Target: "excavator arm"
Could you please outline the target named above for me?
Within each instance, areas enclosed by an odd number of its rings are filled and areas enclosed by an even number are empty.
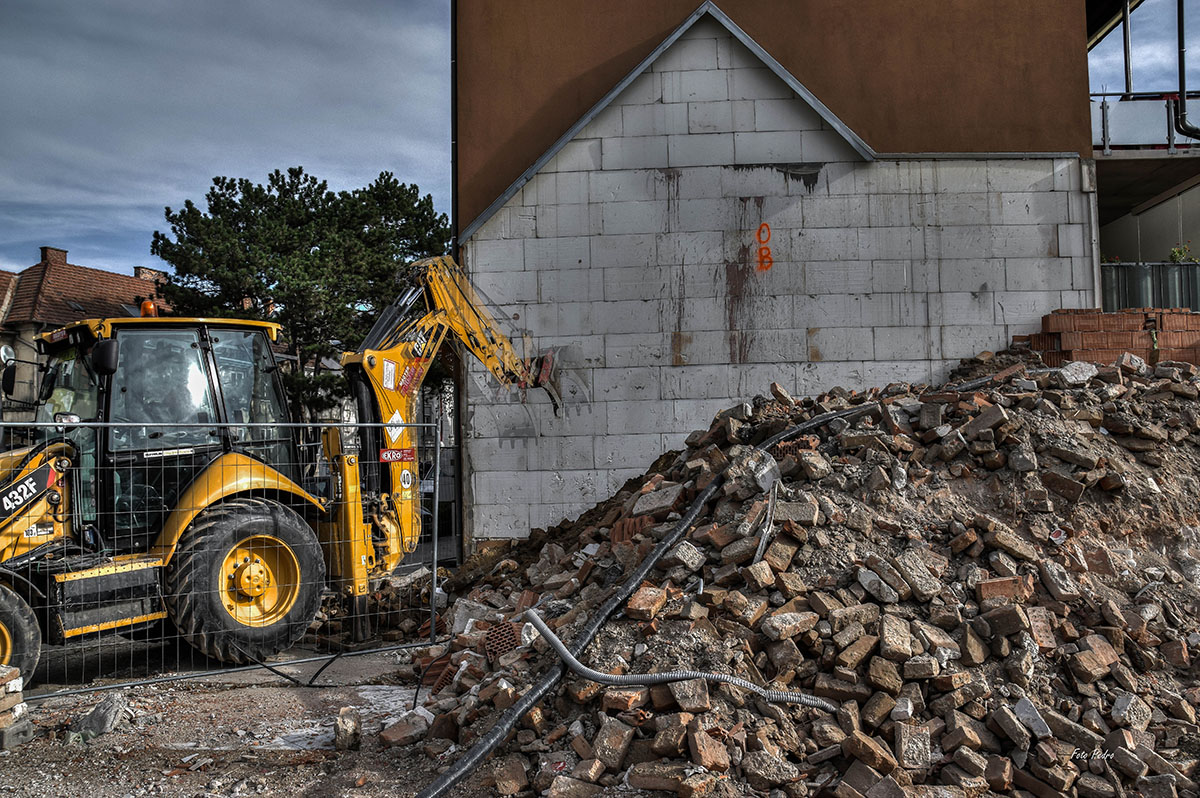
[[[451,257],[441,256],[418,261],[413,267],[417,283],[383,311],[357,352],[346,352],[340,361],[350,381],[362,423],[358,456],[343,453],[337,428],[326,430],[325,450],[343,487],[343,504],[347,509],[323,537],[329,541],[333,535],[349,535],[351,545],[334,545],[343,555],[330,557],[332,577],[352,582],[354,594],[365,593],[369,574],[390,572],[417,544],[421,529],[416,427],[406,426],[415,420],[419,389],[443,342],[450,336],[485,365],[502,387],[545,388],[557,414],[561,403],[553,382],[553,354],[530,360],[522,359],[460,267]],[[358,496],[366,510],[360,521],[349,497]]]
[[[447,332],[488,368],[502,386],[515,384],[519,387],[549,387],[544,374],[539,374],[540,363],[525,361],[518,356],[512,342],[500,329],[487,307],[458,264],[447,255],[419,261],[414,267],[426,299],[426,314],[410,323],[396,328],[396,338],[401,342],[415,329],[444,325]],[[557,408],[557,394],[552,392],[551,398]]]
[[[488,308],[459,265],[449,255],[420,260],[412,266],[419,286],[411,288],[383,313],[366,338],[359,352],[343,355],[343,364],[359,360],[373,352],[383,355],[400,355],[400,360],[417,367],[407,373],[418,388],[427,369],[445,337],[451,336],[488,368],[501,386],[536,387],[546,389],[557,414],[561,404],[559,396],[551,381],[553,367],[552,354],[544,354],[533,360],[526,360],[519,357],[512,342],[500,329]],[[418,299],[424,299],[423,308],[418,305]]]

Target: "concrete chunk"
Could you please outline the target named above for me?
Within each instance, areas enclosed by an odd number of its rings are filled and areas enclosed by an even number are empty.
[[[931,766],[932,761],[931,746],[931,737],[929,731],[925,726],[906,723],[898,723],[893,727],[895,751],[895,758],[900,766],[907,769],[923,770]]]
[[[857,580],[860,585],[877,600],[889,604],[899,603],[900,595],[876,573],[868,568],[860,568],[857,573]]]
[[[1110,716],[1115,725],[1128,727],[1140,731],[1145,731],[1149,725],[1151,718],[1151,710],[1139,696],[1129,693],[1124,693],[1113,701]]]
[[[894,558],[893,563],[902,576],[912,589],[913,595],[920,601],[928,601],[940,592],[943,586],[940,580],[934,577],[917,551],[909,549]]]
[[[643,495],[636,501],[630,513],[631,516],[650,515],[661,520],[671,511],[682,496],[683,485],[675,484]]]
[[[1045,739],[1054,735],[1051,729],[1036,706],[1027,698],[1021,698],[1011,709],[1019,721],[1039,739]]]
[[[1055,561],[1043,558],[1039,563],[1039,570],[1043,584],[1051,595],[1060,602],[1068,603],[1080,600],[1081,596],[1078,586],[1073,576],[1063,567]]]
[[[884,615],[880,618],[879,627],[879,649],[880,655],[894,662],[902,662],[912,657],[912,641],[908,623],[902,618],[892,615]]]
[[[778,641],[792,638],[815,627],[819,619],[815,612],[799,612],[797,613],[785,613],[768,617],[761,622],[760,629],[771,640]]]

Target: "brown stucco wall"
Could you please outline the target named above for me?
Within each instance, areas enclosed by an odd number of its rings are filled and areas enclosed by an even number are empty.
[[[1085,0],[809,0],[725,0],[716,4],[879,153],[966,152],[1090,152]],[[457,219],[460,226],[469,224],[569,127],[700,5],[696,0],[456,0]]]

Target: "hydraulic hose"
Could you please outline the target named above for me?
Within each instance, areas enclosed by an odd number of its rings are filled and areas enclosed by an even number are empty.
[[[522,695],[518,702],[502,713],[490,730],[479,738],[466,753],[418,794],[415,798],[437,798],[467,776],[506,740],[516,723],[554,688],[568,669],[560,658],[549,670]],[[568,650],[576,658],[585,650],[608,619],[633,593],[657,563],[688,531],[704,507],[716,494],[725,482],[723,474],[716,477],[695,499],[670,533],[661,540],[642,563],[608,599],[603,605],[591,614],[583,627],[574,638]],[[872,407],[873,403],[822,414],[777,434],[757,446],[764,451],[778,443],[818,428],[837,418],[858,415]]]
[[[529,609],[524,614],[525,619],[532,624],[573,672],[587,679],[606,685],[626,685],[649,686],[699,679],[712,682],[726,683],[755,693],[772,703],[794,703],[836,714],[838,707],[823,699],[802,693],[766,689],[742,678],[725,674],[684,670],[648,674],[608,674],[589,668],[574,657],[562,642],[533,610]]]

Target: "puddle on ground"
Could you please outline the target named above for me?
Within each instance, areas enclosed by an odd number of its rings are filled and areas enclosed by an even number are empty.
[[[333,714],[326,718],[293,722],[292,728],[281,733],[276,728],[288,722],[283,720],[269,728],[249,732],[242,744],[230,746],[213,746],[190,742],[164,746],[178,750],[202,748],[206,750],[245,750],[247,742],[255,750],[301,751],[306,750],[333,750],[335,718]],[[412,706],[414,692],[412,687],[373,685],[352,687],[359,700],[347,705],[359,711],[362,722],[362,732],[364,739],[377,735],[382,729],[401,718]]]
[[[411,708],[414,692],[411,687],[368,685],[353,688],[361,700],[349,705],[359,712],[362,720],[362,733],[364,738],[376,735],[385,727],[398,720]],[[308,721],[255,747],[266,750],[314,750],[334,748],[334,728],[335,720],[332,716],[318,721]]]

